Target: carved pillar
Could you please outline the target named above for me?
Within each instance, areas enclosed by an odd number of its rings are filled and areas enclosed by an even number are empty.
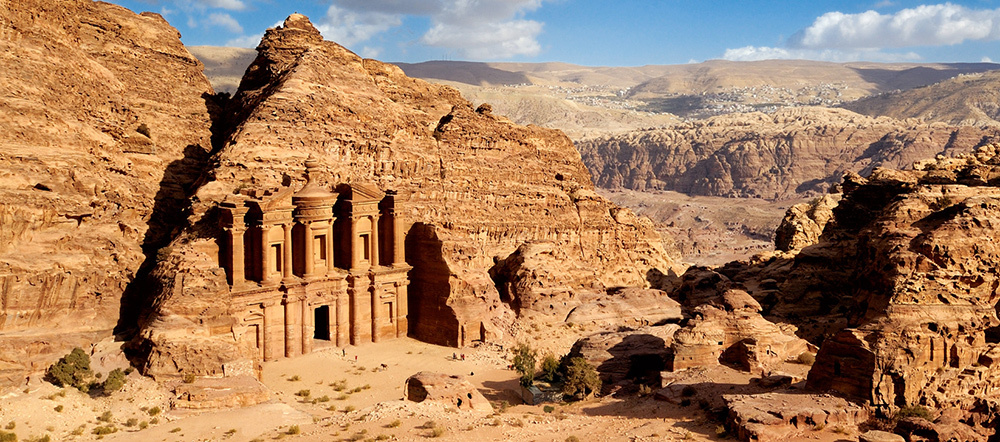
[[[396,318],[396,337],[405,337],[408,333],[408,322],[407,318],[408,314],[408,281],[400,281],[395,283],[396,293],[396,308],[395,312]]]
[[[350,269],[356,269],[360,267],[361,252],[357,243],[359,240],[359,233],[357,229],[357,219],[351,217],[350,224],[350,240],[348,241],[348,245],[350,252]]]
[[[330,220],[328,224],[325,247],[326,247],[326,255],[327,259],[326,261],[327,267],[325,270],[327,274],[332,273],[334,268],[334,261],[333,238],[334,231],[333,226],[333,220]]]
[[[353,282],[348,290],[350,298],[350,343],[353,345],[360,345],[361,319],[361,305],[363,294],[368,292],[366,291],[362,292],[355,287]]]
[[[336,325],[336,345],[342,347],[349,344],[349,324],[350,318],[348,306],[348,298],[346,293],[338,295],[336,302],[336,317],[335,321]]]
[[[301,311],[300,300],[291,298],[286,298],[284,306],[284,317],[285,321],[284,334],[284,351],[286,357],[293,357],[300,354],[301,348],[300,340],[301,336]]]
[[[260,258],[261,262],[261,282],[266,284],[272,282],[272,271],[275,265],[270,251],[269,237],[270,229],[270,225],[261,225],[260,236],[260,249],[261,254]]]
[[[405,265],[405,237],[402,224],[397,214],[393,213],[391,217],[393,234],[393,265]]]
[[[229,235],[230,246],[227,251],[231,256],[226,257],[226,263],[229,271],[227,275],[229,279],[229,284],[235,286],[245,282],[245,267],[244,236],[245,228],[242,226],[234,226],[225,229]]]
[[[382,314],[381,310],[382,306],[378,285],[374,282],[374,277],[373,275],[369,291],[371,298],[371,320],[372,342],[380,342],[379,330],[381,323],[381,318]]]
[[[292,223],[286,223],[282,225],[284,236],[282,251],[282,275],[284,281],[290,281],[292,278]]]
[[[377,215],[371,217],[371,224],[372,228],[369,241],[370,249],[370,265],[374,267],[379,265],[379,247],[380,239],[378,226],[379,216]]]
[[[304,250],[305,257],[304,258],[304,276],[308,278],[314,276],[315,270],[315,264],[316,256],[315,258],[314,235],[312,228],[312,221],[308,221],[303,224],[305,233],[304,234],[305,239]]]
[[[278,303],[274,301],[261,303],[263,311],[263,352],[265,361],[273,361],[280,357],[283,346],[283,341],[281,337],[280,317],[279,314]]]
[[[313,312],[307,301],[304,298],[300,300],[302,321],[301,340],[301,350],[302,354],[307,354],[311,353],[313,345],[314,328],[315,328]]]

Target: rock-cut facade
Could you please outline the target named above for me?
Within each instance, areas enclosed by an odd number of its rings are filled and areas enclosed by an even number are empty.
[[[219,204],[222,233],[220,240],[220,261],[230,285],[236,323],[234,330],[247,347],[256,349],[260,359],[267,361],[310,353],[315,345],[330,346],[357,345],[407,335],[407,292],[409,267],[404,260],[402,231],[395,210],[395,191],[383,192],[375,186],[362,184],[343,184],[329,190],[313,181],[319,164],[311,158],[306,162],[307,183],[296,192],[291,186],[272,189],[242,189]]]

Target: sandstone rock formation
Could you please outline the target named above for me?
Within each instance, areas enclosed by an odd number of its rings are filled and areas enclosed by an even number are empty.
[[[454,406],[460,410],[471,410],[481,412],[492,412],[493,408],[489,401],[467,380],[460,376],[451,376],[443,374],[427,372],[421,372],[409,377],[406,381],[404,388],[406,400],[417,402],[429,401]]]
[[[0,252],[0,383],[23,381],[24,373],[40,371],[75,346],[88,347],[119,325],[119,310],[130,316],[128,304],[123,309],[121,300],[144,261],[154,259],[157,247],[170,238],[177,221],[183,221],[188,187],[200,173],[198,162],[210,149],[211,86],[201,72],[201,64],[180,44],[179,33],[157,14],[138,15],[113,4],[83,0],[55,2],[12,0],[0,6]]]
[[[840,194],[828,194],[807,203],[797,204],[789,208],[775,232],[775,249],[786,252],[799,249],[817,243],[827,224],[833,217],[833,210],[840,201]]]
[[[668,369],[674,371],[689,368],[716,365],[723,361],[755,374],[762,374],[770,371],[783,362],[797,358],[802,353],[815,351],[815,347],[795,335],[796,328],[788,324],[775,324],[761,317],[761,305],[744,290],[724,276],[707,269],[692,268],[684,274],[681,286],[674,295],[683,302],[691,318],[673,337],[671,358],[666,365]]]
[[[876,167],[903,168],[918,160],[936,155],[967,152],[992,140],[1000,139],[1000,129],[965,126],[955,127],[937,123],[930,124],[909,120],[902,121],[883,117],[873,118],[838,109],[803,108],[781,110],[771,115],[756,113],[727,115],[679,124],[663,129],[652,129],[579,142],[578,146],[596,185],[603,188],[655,189],[672,190],[688,194],[782,199],[823,195],[847,170],[867,175]]]
[[[231,106],[231,117],[220,132],[224,145],[213,159],[214,167],[194,198],[190,226],[157,267],[154,307],[136,344],[148,373],[170,375],[180,371],[219,376],[229,368],[240,373],[255,357],[255,350],[238,345],[233,338],[247,332],[247,324],[235,323],[233,312],[246,307],[232,303],[224,272],[219,267],[217,204],[241,188],[301,187],[304,161],[311,154],[322,166],[317,185],[329,188],[339,183],[369,183],[383,190],[396,190],[396,212],[404,221],[406,261],[414,266],[409,276],[409,335],[433,343],[463,347],[475,340],[501,340],[513,317],[488,270],[505,261],[525,243],[548,250],[559,259],[557,268],[532,268],[541,284],[555,283],[568,289],[551,295],[553,303],[569,300],[577,290],[646,285],[649,274],[667,275],[676,270],[664,252],[661,239],[649,223],[595,195],[589,176],[571,142],[558,132],[531,126],[522,128],[492,113],[487,105],[475,109],[454,90],[406,77],[396,66],[361,58],[333,42],[326,42],[305,16],[292,15],[279,27],[268,30]]]
[[[633,330],[598,333],[579,340],[573,345],[568,357],[582,357],[598,370],[604,387],[611,387],[615,384],[625,380],[647,384],[658,383],[659,377],[671,355],[670,345],[679,326],[674,323],[661,326],[643,327]]]
[[[741,440],[749,441],[774,442],[794,440],[823,427],[840,425],[844,430],[855,427],[868,419],[869,413],[866,409],[841,398],[828,395],[804,395],[796,393],[776,392],[751,395],[731,395],[723,396],[728,410],[727,424]]]

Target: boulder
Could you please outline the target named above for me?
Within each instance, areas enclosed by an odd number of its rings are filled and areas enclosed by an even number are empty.
[[[859,442],[905,442],[906,440],[904,437],[897,434],[878,430],[871,430],[859,435]]]
[[[675,324],[644,327],[633,330],[614,332],[603,332],[580,339],[573,346],[569,353],[569,357],[582,357],[597,369],[600,375],[603,385],[609,386],[627,379],[642,383],[659,385],[659,377],[671,355],[671,344],[674,334],[680,327]]]
[[[406,400],[417,402],[428,401],[453,406],[460,410],[468,411],[489,412],[493,411],[491,404],[470,382],[460,375],[450,375],[428,372],[420,372],[407,378],[404,388]]]

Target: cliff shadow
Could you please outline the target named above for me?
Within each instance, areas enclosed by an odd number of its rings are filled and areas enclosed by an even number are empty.
[[[406,262],[412,266],[408,275],[410,282],[408,293],[408,335],[416,339],[433,344],[454,347],[459,347],[459,322],[454,311],[447,303],[451,292],[450,277],[451,271],[443,255],[443,243],[437,236],[434,225],[422,223],[414,223],[406,234],[404,244]]]
[[[651,385],[660,385],[660,374],[665,368],[667,359],[671,351],[663,338],[648,334],[633,334],[627,336],[621,341],[607,350],[613,357],[601,363],[596,368],[605,384],[601,390],[608,391],[613,384],[628,380],[636,384]]]
[[[128,340],[138,332],[139,320],[155,293],[155,283],[149,275],[158,261],[170,253],[164,249],[182,231],[191,212],[190,196],[197,188],[208,160],[208,152],[199,145],[189,145],[184,149],[183,157],[169,163],[165,170],[155,197],[152,211],[147,224],[147,230],[141,245],[145,258],[132,281],[125,289],[122,296],[118,322],[114,330],[115,337],[120,340]]]

